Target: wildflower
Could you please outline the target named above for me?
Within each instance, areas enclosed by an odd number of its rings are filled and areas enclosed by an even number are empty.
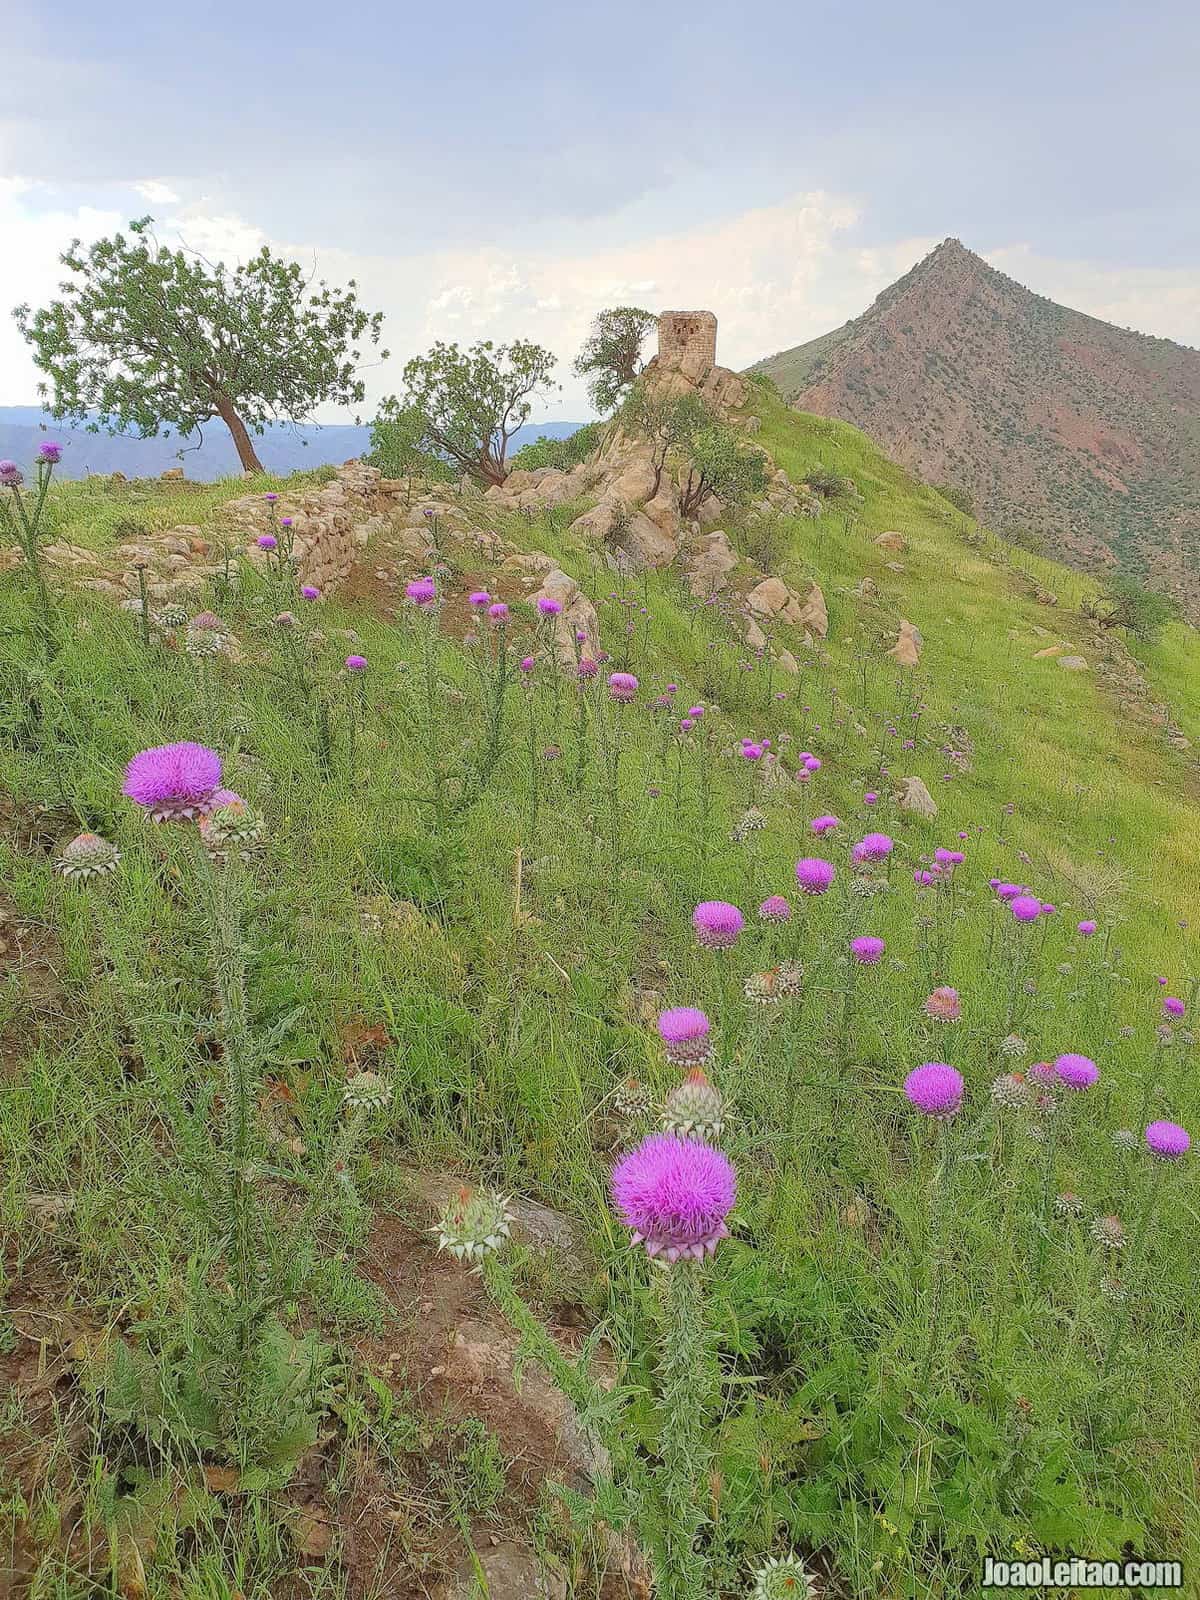
[[[265,551],[274,551],[277,547],[277,540],[275,536],[271,534],[265,533],[257,537],[256,544]]]
[[[1180,1125],[1170,1121],[1159,1120],[1149,1124],[1145,1130],[1145,1139],[1147,1147],[1153,1155],[1160,1159],[1174,1161],[1185,1155],[1190,1147],[1190,1138],[1186,1130]]]
[[[752,973],[747,977],[743,986],[743,994],[750,1003],[762,1006],[776,1005],[783,997],[778,980],[778,969],[770,969],[763,972]]]
[[[287,611],[277,614],[273,619],[275,625],[285,628],[290,628],[296,625],[297,619],[293,613]]]
[[[705,901],[698,904],[693,913],[692,922],[698,941],[704,946],[714,949],[724,949],[732,947],[743,927],[744,920],[739,909],[731,904],[720,901]]]
[[[390,1083],[380,1075],[370,1071],[358,1071],[348,1079],[343,1094],[343,1103],[353,1111],[376,1112],[386,1109],[392,1099],[392,1088]]]
[[[1042,911],[1042,904],[1038,898],[1034,896],[1021,894],[1014,897],[1009,902],[1012,913],[1016,920],[1027,923],[1036,920]]]
[[[771,1558],[754,1571],[749,1600],[813,1600],[816,1593],[814,1581],[799,1558],[793,1554],[782,1558]]]
[[[864,803],[868,805],[873,805],[877,803],[878,799],[878,794],[875,792],[867,792],[864,796]]]
[[[407,584],[405,590],[406,598],[413,604],[422,608],[432,606],[437,598],[436,585],[432,577],[424,577],[412,581]]]
[[[694,721],[702,718],[705,713],[705,708],[702,706],[694,706],[688,709],[686,715]]]
[[[321,591],[317,586],[311,585],[302,585],[300,592],[302,598],[307,601],[317,601],[321,596]]]
[[[852,893],[859,896],[873,896],[889,892],[890,884],[886,878],[874,877],[859,872],[854,875],[849,886]]]
[[[1090,1232],[1094,1241],[1106,1250],[1117,1252],[1124,1248],[1126,1241],[1125,1229],[1119,1218],[1114,1215],[1098,1216],[1092,1223]]]
[[[609,675],[608,684],[610,696],[618,702],[633,702],[639,687],[637,678],[633,674],[622,672],[615,672]]]
[[[1168,996],[1163,999],[1162,1005],[1164,1014],[1179,1019],[1185,1015],[1185,1006],[1183,1001],[1174,996]]]
[[[360,655],[348,655],[345,660],[345,666],[348,671],[354,673],[359,673],[365,671],[368,664],[366,659]]]
[[[293,518],[289,516],[283,516],[280,520],[280,525],[284,528],[291,528],[293,525]]]
[[[1123,1152],[1134,1152],[1138,1147],[1137,1137],[1132,1130],[1124,1129],[1118,1129],[1111,1134],[1111,1141],[1114,1147]]]
[[[78,835],[65,846],[56,864],[57,870],[71,882],[82,883],[113,873],[120,861],[120,852],[117,847],[102,837],[90,832],[85,832]]]
[[[278,501],[278,494],[275,492],[266,492],[263,497],[266,503],[273,505]]]
[[[1100,1289],[1103,1296],[1111,1302],[1119,1304],[1127,1298],[1127,1291],[1119,1279],[1105,1275],[1100,1282]]]
[[[835,878],[835,869],[832,863],[820,858],[803,858],[796,863],[795,872],[799,887],[805,894],[816,895],[824,894],[828,890]]]
[[[156,625],[165,631],[172,630],[185,625],[188,621],[188,613],[183,606],[175,602],[168,602],[162,606],[153,618]]]
[[[929,995],[924,1004],[925,1014],[932,1019],[947,1022],[956,1022],[960,1019],[961,1007],[958,992],[950,986],[939,986]]]
[[[990,1090],[992,1100],[1002,1108],[1013,1110],[1021,1109],[1028,1103],[1028,1090],[1021,1074],[1006,1071],[993,1079]]]
[[[599,670],[598,663],[594,660],[587,658],[581,658],[577,666],[577,675],[580,680],[588,680],[596,676]]]
[[[749,761],[757,761],[765,754],[763,744],[749,741],[743,741],[740,750],[741,757]]]
[[[1084,1056],[1072,1052],[1058,1056],[1054,1064],[1054,1070],[1058,1079],[1072,1089],[1081,1090],[1091,1087],[1098,1081],[1099,1072],[1094,1062]]]
[[[876,964],[881,960],[885,950],[885,943],[883,939],[872,936],[859,936],[850,941],[850,949],[855,961],[861,964]]]
[[[913,876],[915,885],[919,888],[926,888],[932,886],[938,881],[938,877],[933,873],[925,869],[918,868],[914,872]]]
[[[724,1099],[699,1066],[688,1071],[683,1081],[668,1093],[664,1102],[662,1124],[664,1131],[709,1144],[719,1137],[723,1127]]]
[[[224,624],[211,612],[202,612],[193,617],[188,625],[185,641],[185,650],[190,656],[198,658],[214,656],[223,652],[228,644],[229,636]]]
[[[491,597],[488,591],[484,590],[480,590],[471,593],[468,597],[468,602],[474,609],[481,610],[487,608],[491,602]]]
[[[60,443],[52,441],[43,441],[38,448],[38,456],[40,461],[51,465],[58,463],[62,456],[63,448]]]
[[[560,614],[562,610],[561,602],[549,596],[540,596],[536,603],[538,611],[544,616],[552,617]]]
[[[681,719],[679,725],[681,733],[686,733],[691,731],[695,725],[694,719],[686,717]]]
[[[727,1219],[736,1199],[736,1176],[732,1165],[723,1153],[713,1147],[668,1133],[652,1135],[618,1164],[612,1173],[611,1190],[615,1209],[631,1232],[633,1244],[643,1244],[649,1256],[673,1263],[681,1258],[703,1260],[728,1233]]]
[[[504,622],[509,617],[509,607],[503,602],[495,602],[488,606],[488,616],[496,623]]]
[[[1010,901],[1022,894],[1022,886],[1009,883],[999,883],[994,885],[997,896],[1003,901]]]
[[[1060,1194],[1056,1198],[1053,1205],[1055,1215],[1061,1218],[1078,1218],[1083,1214],[1084,1204],[1081,1198],[1076,1194],[1068,1191]]]
[[[23,481],[23,475],[16,463],[8,459],[0,460],[0,486],[15,488],[19,487]]]
[[[531,673],[534,669],[536,664],[534,657],[528,656],[521,659],[519,666],[521,671],[526,674]]]
[[[1170,1047],[1174,1042],[1174,1036],[1169,1022],[1163,1021],[1155,1030],[1155,1036],[1159,1043],[1164,1047]]]
[[[126,769],[122,793],[149,811],[154,822],[191,819],[206,812],[212,804],[221,781],[221,760],[214,752],[197,743],[183,741],[142,751],[131,759]]]
[[[750,806],[742,815],[739,821],[738,827],[745,832],[761,831],[766,825],[766,818],[762,811],[756,806]]]
[[[839,818],[832,815],[826,815],[814,819],[811,824],[811,828],[814,833],[821,835],[840,826]]]
[[[961,1074],[951,1066],[941,1063],[926,1063],[914,1069],[905,1079],[904,1091],[911,1104],[920,1111],[938,1120],[950,1120],[960,1108],[964,1086]]]
[[[787,922],[791,916],[791,908],[789,903],[782,895],[773,895],[764,900],[757,909],[760,921],[775,923]]]
[[[853,859],[857,862],[873,862],[885,859],[893,850],[893,840],[883,833],[868,833],[852,850]]]
[[[198,828],[201,839],[211,858],[219,864],[224,864],[231,852],[244,862],[250,861],[261,847],[266,831],[265,818],[245,804],[241,797],[228,790],[218,790],[210,809],[199,821]]]
[[[939,865],[952,867],[963,863],[965,859],[964,852],[941,847],[937,847],[934,852],[934,859]]]
[[[810,773],[814,773],[821,770],[822,763],[819,758],[810,755],[804,759],[803,765],[805,770]]]
[[[613,1094],[613,1105],[618,1114],[631,1120],[645,1116],[651,1108],[653,1101],[648,1087],[632,1076],[619,1085]]]
[[[498,1250],[508,1240],[512,1219],[508,1198],[491,1191],[474,1192],[463,1186],[448,1204],[438,1225],[433,1231],[437,1237],[439,1249],[446,1249],[459,1260],[466,1259],[480,1264],[490,1252]]]
[[[705,1012],[693,1007],[675,1007],[662,1012],[658,1018],[657,1027],[664,1046],[667,1060],[676,1065],[696,1065],[707,1061],[711,1055],[710,1024]]]
[[[1001,1053],[1006,1056],[1020,1058],[1028,1053],[1028,1047],[1025,1041],[1018,1035],[1014,1033],[1006,1036],[1001,1042],[1000,1047]]]

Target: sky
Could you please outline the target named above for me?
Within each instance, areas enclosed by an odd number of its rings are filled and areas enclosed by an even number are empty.
[[[160,237],[235,263],[266,243],[334,283],[355,277],[367,307],[384,311],[388,361],[366,367],[367,415],[380,396],[401,389],[403,361],[439,340],[534,338],[559,355],[561,389],[543,398],[533,415],[583,420],[591,409],[570,364],[597,310],[618,303],[716,312],[719,361],[736,368],[841,325],[938,242],[951,234],[1035,291],[1121,325],[1200,347],[1200,9],[1193,0],[992,2],[762,1],[754,8],[673,0],[608,0],[604,7],[460,0],[452,7],[304,0],[213,0],[201,7],[63,0],[52,10],[8,0],[0,65],[0,405],[34,402],[38,377],[7,307],[51,299],[61,275],[56,258],[75,236],[89,242],[148,212]]]

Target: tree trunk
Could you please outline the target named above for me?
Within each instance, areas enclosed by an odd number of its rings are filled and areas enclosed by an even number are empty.
[[[250,434],[228,398],[223,395],[217,395],[214,402],[219,415],[228,428],[233,439],[243,471],[250,473],[262,473],[264,469],[256,453]]]

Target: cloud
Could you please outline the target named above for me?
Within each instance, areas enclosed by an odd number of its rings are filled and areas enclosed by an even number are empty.
[[[133,184],[135,191],[150,203],[156,205],[170,205],[177,204],[180,198],[170,186],[160,180],[149,179]]]

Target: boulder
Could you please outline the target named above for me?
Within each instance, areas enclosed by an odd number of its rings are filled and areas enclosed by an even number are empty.
[[[822,639],[827,638],[829,623],[827,608],[822,589],[815,581],[811,586],[808,596],[802,603],[799,625]]]
[[[648,453],[634,457],[609,481],[607,492],[629,505],[638,504],[649,500],[655,493],[655,472]]]
[[[887,653],[901,665],[911,667],[918,665],[923,645],[923,637],[919,629],[905,619],[901,619],[897,641]]]
[[[1064,647],[1060,645],[1052,645],[1035,652],[1032,659],[1037,660],[1055,657],[1061,655]]]
[[[745,419],[744,426],[744,431],[749,434],[755,434],[759,432],[762,425],[761,418],[755,415],[750,415]]]
[[[449,1575],[432,1591],[433,1600],[478,1600],[485,1594],[489,1600],[566,1600],[567,1586],[563,1575],[544,1567],[532,1551],[514,1543],[504,1542],[490,1547],[483,1545],[477,1552],[475,1559],[466,1551]],[[485,1574],[481,1583],[475,1561]]]
[[[732,548],[725,531],[715,530],[700,537],[693,545],[688,564],[689,571],[688,584],[692,595],[698,599],[706,599],[726,588],[728,576],[739,565],[739,557]]]
[[[779,578],[770,577],[763,580],[747,594],[746,603],[749,609],[758,616],[789,623],[824,638],[828,631],[828,616],[824,596],[818,584],[812,584],[804,601]]]
[[[902,788],[897,797],[898,806],[903,810],[929,818],[935,818],[938,813],[938,807],[923,780],[915,776],[911,776],[902,780]]]
[[[1087,660],[1081,656],[1074,655],[1059,657],[1058,664],[1063,669],[1074,672],[1088,671],[1089,667]]]
[[[553,645],[555,656],[560,665],[573,668],[576,661],[576,630],[583,631],[587,638],[579,647],[580,657],[594,659],[598,648],[599,620],[593,604],[574,579],[552,564],[533,600],[544,598],[557,600],[563,609],[553,619]]]
[[[885,531],[878,535],[873,542],[879,548],[896,553],[903,553],[907,548],[907,540],[903,534],[897,531]]]

